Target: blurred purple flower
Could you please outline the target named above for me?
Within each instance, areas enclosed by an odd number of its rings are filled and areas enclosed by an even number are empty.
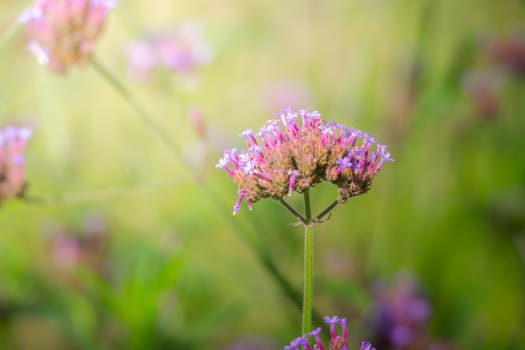
[[[109,10],[117,4],[114,0],[36,0],[33,6],[29,7],[20,15],[19,20],[26,28],[30,38],[27,46],[29,51],[35,55],[39,63],[58,73],[63,73],[72,65],[85,61],[90,55],[94,49],[96,40],[104,26]]]
[[[346,323],[346,318],[340,318],[336,316],[328,317],[327,315],[324,319],[325,323],[330,326],[330,339],[328,343],[328,347],[325,346],[321,339],[321,327],[318,328],[311,332],[307,335],[303,335],[295,339],[288,345],[284,347],[284,350],[349,350],[348,345],[348,333]],[[360,350],[376,350],[369,342],[363,341],[361,344]],[[341,334],[338,334],[337,328],[341,327]]]
[[[212,58],[212,50],[210,45],[203,40],[202,29],[198,22],[190,21],[186,21],[171,29],[161,30],[151,34],[145,39],[135,41],[128,47],[128,69],[132,77],[139,80],[144,80],[150,77],[152,72],[155,67],[161,67],[182,74],[192,74],[200,67],[209,63]]]
[[[516,77],[523,77],[525,74],[525,34],[516,32],[506,37],[500,37],[490,40],[486,46],[485,51],[486,56],[491,62],[495,63],[504,68],[509,72]]]
[[[0,130],[0,203],[6,200],[23,196],[26,185],[24,166],[24,151],[28,140],[31,136],[32,132],[30,128],[24,127],[7,126]]]
[[[464,90],[469,97],[476,111],[478,116],[482,119],[488,120],[493,118],[499,113],[500,107],[500,101],[499,92],[502,88],[505,81],[505,77],[502,71],[494,67],[490,68],[480,69],[474,69],[467,71],[463,78],[463,86]]]
[[[241,133],[246,142],[248,151],[227,150],[215,167],[225,169],[238,186],[238,197],[233,210],[235,215],[244,200],[250,209],[252,203],[264,198],[280,198],[290,195],[292,191],[303,192],[310,187],[323,181],[331,182],[338,187],[338,203],[344,203],[351,197],[367,192],[371,185],[375,175],[381,168],[384,162],[392,160],[386,146],[378,143],[371,135],[335,122],[323,121],[319,112],[303,110],[296,112],[289,109],[281,113],[280,118],[268,121],[255,135],[250,128]]]
[[[413,277],[409,275],[404,274],[398,276],[391,285],[387,286],[381,283],[377,284],[374,289],[375,311],[374,326],[374,341],[381,349],[392,349],[419,348],[427,341],[426,338],[425,328],[430,316],[431,310],[429,302],[418,294],[416,282]]]

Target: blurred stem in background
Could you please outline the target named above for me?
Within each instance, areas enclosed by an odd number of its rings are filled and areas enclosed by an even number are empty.
[[[21,27],[19,24],[18,20],[15,20],[0,37],[0,51],[1,51],[6,48],[13,39],[18,33],[20,31]]]
[[[183,164],[191,174],[195,174],[193,167],[183,156],[176,142],[171,137],[146,111],[137,101],[128,89],[107,69],[93,57],[90,61],[95,70],[133,109],[147,125],[164,143],[178,160],[182,162]],[[261,264],[277,283],[286,297],[300,309],[302,304],[300,294],[289,282],[280,271],[271,256],[263,246],[253,238],[248,237],[247,230],[243,229],[233,220],[230,217],[227,221],[242,240],[247,243]],[[303,319],[308,318],[307,324],[303,325],[303,329],[311,327],[312,313],[311,296],[311,274],[312,262],[311,251],[309,250],[310,258],[310,262],[305,266],[305,270],[308,266],[310,276],[308,280],[310,287],[305,288],[305,303],[308,299],[308,305],[303,305],[304,314]],[[204,192],[202,198],[209,198],[216,208],[218,212],[225,213],[224,206],[214,189],[208,184],[195,179],[199,184],[200,191]],[[308,196],[305,192],[305,205],[307,202],[307,220],[311,220],[311,211]],[[306,228],[306,237],[310,237],[308,241],[311,247],[313,228]],[[316,312],[314,312],[314,319],[318,325],[322,322],[321,316]],[[251,231],[258,231],[257,227],[251,224]]]
[[[47,203],[73,204],[86,202],[106,200],[114,198],[118,198],[134,194],[148,193],[158,190],[166,189],[188,184],[190,182],[177,179],[176,179],[146,184],[138,184],[131,186],[115,186],[101,189],[70,193],[59,195],[47,195],[43,196],[33,195],[24,195],[23,200],[27,202],[36,204]]]
[[[90,62],[98,74],[113,88],[118,92],[121,96],[135,111],[149,128],[153,132],[161,139],[177,159],[183,159],[180,149],[174,140],[170,136],[146,111],[137,101],[130,92],[123,84],[110,73],[111,72],[101,64],[94,57],[90,57]]]
[[[304,237],[304,293],[302,327],[302,334],[306,334],[310,332],[312,319],[312,303],[313,281],[313,233],[314,235],[313,226],[311,220],[312,217],[311,210],[309,188],[304,193],[304,197],[306,221],[304,225],[305,230]]]

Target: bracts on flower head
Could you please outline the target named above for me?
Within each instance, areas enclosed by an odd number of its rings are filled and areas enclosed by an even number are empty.
[[[295,191],[301,193],[320,182],[326,181],[335,184],[338,188],[338,202],[343,203],[351,197],[364,193],[369,189],[376,174],[382,167],[385,161],[392,161],[386,146],[379,143],[369,134],[343,125],[333,121],[329,122],[322,120],[319,112],[303,110],[298,112],[288,109],[283,111],[278,119],[269,120],[255,133],[249,128],[239,135],[245,139],[247,150],[239,151],[235,149],[227,150],[215,167],[225,169],[243,193],[238,197],[254,203],[263,198],[281,199]],[[234,208],[234,214],[238,211],[239,198]]]

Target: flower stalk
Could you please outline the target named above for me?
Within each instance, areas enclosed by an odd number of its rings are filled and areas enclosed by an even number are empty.
[[[324,210],[313,219],[313,222],[316,223],[321,223],[323,218],[327,215],[331,213],[331,211],[340,203],[338,202],[340,201],[336,200],[331,204]]]
[[[310,332],[311,328],[312,318],[313,290],[313,243],[314,235],[313,226],[309,224],[311,221],[311,208],[309,190],[308,188],[304,193],[305,212],[306,218],[306,223],[304,226],[304,289],[303,305],[302,326],[302,334],[306,334]]]
[[[278,198],[278,201],[295,216],[295,217],[299,219],[299,223],[298,224],[306,225],[307,224],[307,220],[296,210],[282,198]]]

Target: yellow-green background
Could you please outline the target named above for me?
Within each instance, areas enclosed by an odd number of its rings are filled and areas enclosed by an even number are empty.
[[[297,106],[318,109],[325,117],[372,133],[389,146],[395,162],[386,164],[378,175],[370,192],[336,209],[329,221],[315,228],[315,308],[322,314],[349,316],[352,349],[368,334],[365,322],[371,301],[370,287],[375,279],[392,277],[404,269],[416,275],[433,307],[429,329],[434,337],[456,343],[460,349],[523,349],[525,340],[524,247],[525,222],[525,94],[523,77],[509,77],[499,92],[501,111],[489,121],[479,117],[463,87],[464,74],[471,68],[484,67],[483,44],[486,39],[524,29],[524,1],[392,1],[380,0],[282,1],[190,1],[122,1],[112,13],[95,51],[98,59],[127,86],[161,125],[176,139],[187,159],[195,159],[200,142],[188,123],[188,108],[195,105],[202,111],[208,133],[208,151],[204,179],[197,183],[194,178],[89,64],[73,68],[64,76],[56,75],[37,64],[18,35],[0,50],[0,125],[28,123],[35,131],[25,154],[30,196],[64,195],[70,200],[33,203],[15,200],[0,207],[0,304],[15,305],[14,311],[0,317],[0,349],[222,349],[241,335],[259,335],[283,346],[300,333],[300,310],[289,301],[253,252],[254,245],[271,256],[290,284],[300,290],[302,281],[302,230],[287,225],[294,220],[276,201],[265,200],[231,218],[236,189],[225,172],[213,168],[224,148],[244,145],[237,135],[246,128],[256,129],[273,115],[261,103],[261,90],[273,81],[286,79],[306,85],[311,93],[311,106]],[[199,72],[194,91],[183,90],[180,77],[167,71],[142,84],[127,78],[125,54],[127,44],[145,31],[174,26],[186,19],[199,20],[214,51],[214,60]],[[91,211],[102,214],[109,224],[107,261],[109,276],[100,280],[88,271],[78,271],[81,287],[63,279],[54,269],[45,227],[58,223],[78,231],[84,216]],[[3,0],[0,4],[0,27],[5,33],[25,5],[23,1]],[[312,191],[314,211],[320,211],[335,198],[335,188],[323,184]],[[300,209],[301,197],[290,200]],[[99,191],[118,187],[118,193]],[[402,108],[408,93],[410,103]]]

